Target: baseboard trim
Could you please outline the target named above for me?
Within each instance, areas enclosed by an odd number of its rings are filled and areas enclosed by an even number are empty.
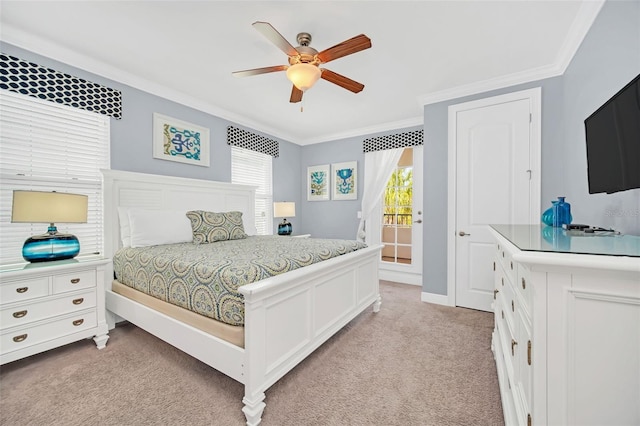
[[[417,274],[413,274],[404,272],[387,270],[379,268],[379,279],[382,280],[395,282],[412,285],[422,286],[422,276]]]
[[[443,295],[425,292],[421,292],[421,301],[425,302],[430,303],[448,306],[452,306],[449,302],[448,297],[447,295]]]

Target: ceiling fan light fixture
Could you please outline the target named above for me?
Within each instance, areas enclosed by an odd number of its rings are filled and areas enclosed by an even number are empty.
[[[304,63],[297,63],[289,67],[286,72],[287,78],[300,90],[304,92],[313,86],[321,76],[321,70],[315,65]]]

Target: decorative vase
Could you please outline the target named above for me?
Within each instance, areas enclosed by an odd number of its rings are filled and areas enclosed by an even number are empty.
[[[570,204],[564,201],[566,197],[558,197],[557,201],[552,201],[552,206],[544,212],[541,217],[541,221],[546,225],[556,227],[561,227],[566,224],[570,224],[572,221],[572,217],[570,208]]]

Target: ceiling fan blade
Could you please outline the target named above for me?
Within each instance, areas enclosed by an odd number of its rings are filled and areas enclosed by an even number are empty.
[[[364,89],[364,85],[327,69],[321,69],[322,73],[321,78],[337,85],[353,92],[354,93],[358,93]]]
[[[293,86],[290,99],[291,104],[292,103],[296,103],[301,101],[303,96],[303,92],[294,85]]]
[[[270,24],[266,22],[257,21],[252,24],[254,28],[260,32],[264,36],[286,54],[289,56],[295,56],[299,55],[298,51]]]
[[[358,52],[369,48],[372,46],[371,41],[366,35],[361,34],[322,51],[316,55],[319,60],[324,63]]]
[[[279,65],[275,66],[260,68],[238,71],[233,72],[232,74],[237,77],[244,77],[274,72],[281,71],[285,71],[289,67],[285,65]]]

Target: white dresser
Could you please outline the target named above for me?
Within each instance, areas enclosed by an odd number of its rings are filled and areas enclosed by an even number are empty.
[[[105,293],[104,289],[105,267],[109,260],[96,257],[82,258],[51,262],[2,266],[0,270],[0,365],[9,362],[79,340],[93,337],[98,349],[104,348],[108,339],[108,332],[105,316]]]
[[[492,344],[496,363],[506,425],[640,425],[640,237],[578,234],[552,228],[530,225],[492,225],[491,229],[496,239],[494,306],[495,322]]]

